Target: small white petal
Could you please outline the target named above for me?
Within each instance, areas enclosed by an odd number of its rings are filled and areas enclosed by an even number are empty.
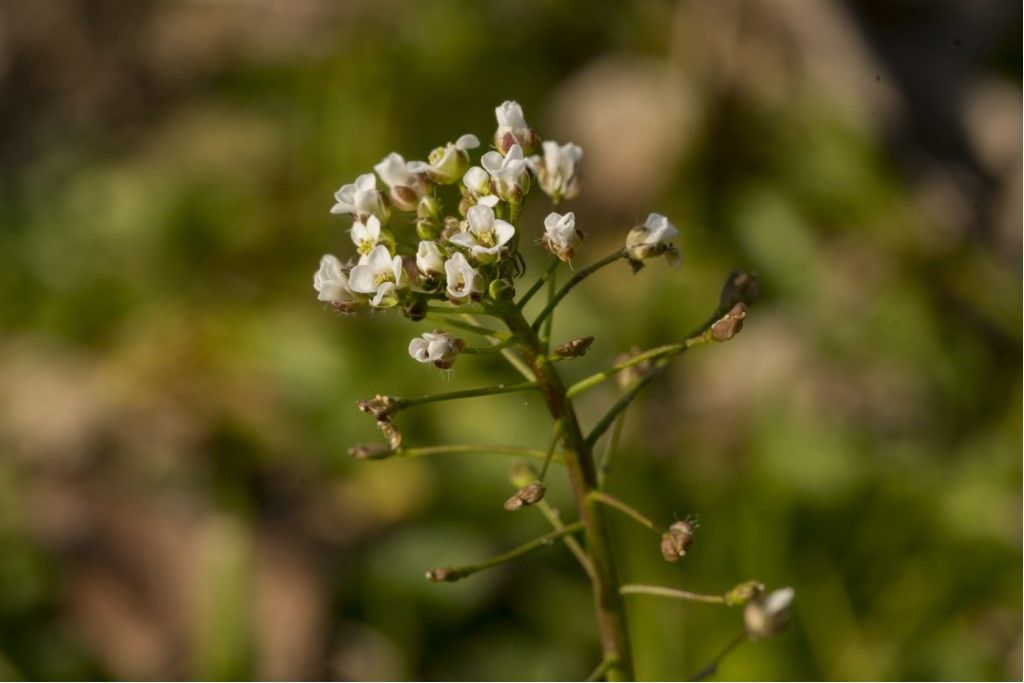
[[[465,134],[456,139],[455,146],[460,149],[465,150],[474,149],[480,146],[479,138],[472,134]]]

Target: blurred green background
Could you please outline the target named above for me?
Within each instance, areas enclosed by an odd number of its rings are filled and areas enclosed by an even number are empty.
[[[742,646],[722,665],[727,679],[1017,679],[1021,678],[1021,7],[994,1],[714,0],[564,3],[553,0],[352,0],[67,0],[6,4],[0,16],[0,254],[0,678],[570,679],[583,677],[599,659],[588,586],[563,546],[453,585],[428,584],[424,569],[489,555],[544,532],[536,512],[504,513],[509,459],[498,455],[367,463],[348,460],[347,446],[377,437],[371,420],[354,409],[357,398],[478,386],[514,378],[501,363],[464,357],[450,377],[406,357],[407,339],[426,328],[391,314],[345,319],[316,302],[310,279],[322,252],[350,253],[346,221],[328,214],[333,192],[394,150],[414,159],[467,131],[489,138],[495,104],[517,98],[540,136],[583,145],[585,190],[571,206],[588,236],[577,263],[586,264],[620,244],[627,228],[655,209],[681,227],[682,270],[655,263],[634,278],[624,264],[606,269],[573,294],[557,315],[555,339],[595,334],[592,353],[565,370],[573,378],[595,371],[624,350],[676,340],[713,310],[724,275],[737,265],[759,273],[765,294],[735,341],[687,354],[630,411],[611,490],[662,521],[694,514],[702,523],[693,551],[679,565],[666,565],[648,533],[617,518],[613,528],[625,579],[717,593],[749,577],[797,588],[792,627],[776,640]],[[739,629],[735,610],[635,596],[628,601],[640,678],[684,679],[705,664]],[[543,445],[548,427],[536,396],[511,395],[409,411],[398,419],[409,446],[459,441]],[[581,402],[582,419],[592,422],[615,397],[607,385]],[[555,469],[549,499],[571,517],[568,492]],[[530,202],[521,225],[539,232],[545,201]]]

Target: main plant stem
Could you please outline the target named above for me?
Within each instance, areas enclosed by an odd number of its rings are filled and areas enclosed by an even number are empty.
[[[584,531],[587,552],[593,569],[592,584],[598,627],[604,658],[609,663],[605,675],[608,681],[632,680],[633,676],[629,641],[623,600],[619,592],[619,580],[612,550],[605,509],[590,497],[591,492],[597,490],[597,478],[591,443],[583,435],[565,384],[551,362],[547,359],[543,343],[519,310],[513,307],[502,315],[510,331],[517,335],[527,362],[533,371],[552,418],[561,424],[563,442],[562,455]]]

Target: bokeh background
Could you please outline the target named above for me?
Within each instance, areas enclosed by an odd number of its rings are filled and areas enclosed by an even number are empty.
[[[648,532],[617,518],[613,527],[625,579],[717,593],[749,577],[797,588],[793,625],[779,639],[741,646],[719,671],[732,679],[1020,679],[1021,665],[1021,7],[996,0],[705,0],[568,3],[551,0],[49,0],[7,3],[0,18],[0,678],[569,679],[583,677],[599,659],[587,583],[562,546],[451,586],[426,583],[424,569],[489,555],[545,531],[534,510],[510,515],[500,508],[510,491],[506,456],[450,456],[427,460],[352,462],[345,448],[377,437],[371,420],[354,409],[359,398],[478,386],[514,378],[502,364],[464,357],[450,377],[410,361],[404,347],[422,328],[394,315],[344,319],[316,302],[310,279],[322,252],[348,253],[347,222],[328,214],[333,192],[394,149],[413,159],[467,131],[488,139],[497,103],[517,98],[541,136],[584,146],[585,192],[572,206],[588,236],[579,263],[602,257],[651,209],[667,214],[681,228],[682,270],[655,263],[634,278],[623,265],[602,270],[560,308],[554,337],[596,335],[592,353],[565,371],[574,377],[593,372],[625,349],[673,340],[707,317],[726,273],[737,265],[759,273],[765,294],[739,338],[683,357],[630,412],[610,490],[663,521],[693,513],[702,523],[694,550],[679,565],[666,566]],[[641,678],[684,679],[705,664],[740,628],[736,610],[635,597],[628,602]],[[547,426],[537,398],[515,394],[402,414],[406,444],[473,442],[544,444]],[[582,401],[583,420],[594,420],[615,396],[609,384]],[[523,227],[538,230],[547,208],[539,196],[527,207]],[[555,470],[549,499],[571,517],[568,493]]]

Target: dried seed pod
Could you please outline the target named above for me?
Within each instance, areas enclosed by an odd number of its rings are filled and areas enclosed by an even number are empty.
[[[349,455],[356,459],[364,460],[371,459],[384,459],[394,455],[394,451],[388,444],[378,443],[367,443],[353,446],[348,451]]]
[[[712,340],[716,342],[723,342],[729,340],[741,331],[743,327],[743,323],[746,316],[747,308],[743,302],[735,304],[728,313],[713,324],[710,331]]]
[[[504,509],[508,511],[515,511],[522,507],[531,505],[536,503],[543,499],[546,489],[539,481],[533,481],[520,489],[504,503]]]
[[[662,536],[660,547],[664,559],[669,562],[676,562],[684,556],[691,546],[694,533],[696,529],[696,524],[689,520],[674,522]]]
[[[578,358],[584,356],[596,338],[589,336],[570,340],[561,344],[554,349],[554,353],[561,358]]]

